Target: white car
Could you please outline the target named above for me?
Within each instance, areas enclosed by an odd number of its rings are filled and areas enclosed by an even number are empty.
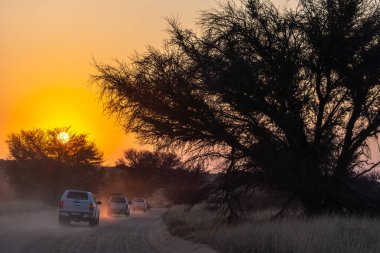
[[[59,205],[59,224],[69,224],[70,221],[74,221],[78,222],[83,221],[88,221],[90,226],[94,226],[98,225],[99,221],[100,211],[98,205],[103,204],[99,201],[96,201],[95,196],[91,192],[78,190],[66,190],[62,196]]]
[[[108,204],[108,208],[107,212],[109,216],[113,214],[124,214],[125,216],[129,216],[130,214],[130,209],[127,197],[126,197],[122,195],[114,195],[110,197]]]
[[[135,210],[141,210],[145,212],[147,211],[148,207],[147,203],[146,203],[145,199],[141,198],[134,198],[132,202],[132,209]]]

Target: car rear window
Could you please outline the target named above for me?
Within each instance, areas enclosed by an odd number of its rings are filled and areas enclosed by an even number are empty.
[[[68,191],[67,198],[71,199],[82,200],[88,200],[88,194],[84,192],[80,192],[70,191],[69,193]]]
[[[133,202],[144,202],[144,199],[138,198],[134,199],[133,198]]]
[[[121,197],[112,197],[110,201],[112,203],[126,203],[126,202],[125,198]]]

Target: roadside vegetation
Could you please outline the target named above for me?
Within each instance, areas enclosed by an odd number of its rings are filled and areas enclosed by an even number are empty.
[[[312,217],[289,216],[279,219],[271,220],[274,211],[265,211],[253,213],[245,222],[234,225],[225,223],[223,219],[217,218],[216,213],[208,210],[201,206],[197,206],[187,211],[185,206],[174,206],[163,216],[170,232],[175,235],[207,244],[221,253],[230,253],[234,252],[245,253],[281,253],[285,252],[300,253],[318,253],[322,252],[349,253],[357,253],[380,252],[380,243],[378,239],[380,232],[380,219],[362,216],[323,215]]]

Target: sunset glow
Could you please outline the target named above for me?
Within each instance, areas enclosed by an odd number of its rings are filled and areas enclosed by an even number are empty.
[[[109,63],[115,58],[126,61],[137,51],[143,52],[148,44],[160,48],[163,40],[167,37],[167,24],[163,17],[177,16],[184,27],[194,27],[199,11],[213,6],[216,2],[212,0],[178,1],[172,0],[157,1],[153,0],[133,1],[108,1],[100,0],[88,1],[84,0],[54,1],[41,0],[31,1],[23,0],[19,1],[5,0],[0,2],[0,123],[0,159],[9,157],[5,140],[9,134],[23,129],[50,128],[69,126],[75,131],[86,133],[105,154],[105,164],[111,164],[121,156],[125,148],[140,148],[132,134],[126,134],[114,118],[104,115],[102,105],[99,101],[97,91],[89,82],[91,74],[94,74],[93,59],[99,62]]]

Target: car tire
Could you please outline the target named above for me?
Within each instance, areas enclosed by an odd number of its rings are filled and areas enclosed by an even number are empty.
[[[94,227],[98,225],[99,223],[99,218],[95,219],[97,218],[89,220],[89,225],[90,227]]]
[[[60,216],[58,220],[59,220],[59,224],[64,225],[68,225],[70,221],[70,220],[64,217],[62,217]]]
[[[96,222],[94,220],[90,220],[89,223],[90,228],[91,227],[95,227],[96,226]]]

